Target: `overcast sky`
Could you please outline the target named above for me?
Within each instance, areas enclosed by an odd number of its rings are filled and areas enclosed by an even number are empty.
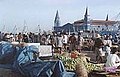
[[[52,29],[53,23],[57,9],[59,12],[61,24],[62,25],[69,22],[72,23],[77,20],[79,20],[83,18],[85,12],[85,8],[88,7],[89,11],[90,18],[93,19],[105,19],[106,15],[109,14],[109,18],[112,19],[114,19],[116,15],[120,12],[120,0],[0,0],[0,30],[12,31],[14,26],[16,25],[18,29],[19,30],[23,30],[24,22],[24,20],[27,26],[28,26],[28,30],[31,31],[37,31],[37,25],[40,25],[40,28],[43,30],[47,30]],[[5,29],[3,29],[4,27],[5,24]]]

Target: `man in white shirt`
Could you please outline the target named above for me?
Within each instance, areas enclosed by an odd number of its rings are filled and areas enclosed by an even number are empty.
[[[65,33],[64,32],[62,39],[63,47],[66,51],[67,50],[68,38],[67,34]]]
[[[120,67],[120,59],[118,55],[117,56],[118,52],[118,51],[116,47],[115,47],[111,49],[112,54],[109,54],[107,57],[106,67],[116,67],[116,69],[119,65]]]
[[[110,45],[108,46],[112,47],[112,41],[111,41],[109,36],[105,36],[107,37],[103,40],[104,45]]]

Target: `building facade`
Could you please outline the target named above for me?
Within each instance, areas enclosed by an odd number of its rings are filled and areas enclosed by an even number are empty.
[[[110,20],[108,18],[108,14],[105,20],[96,20],[90,19],[90,15],[88,13],[88,8],[86,8],[84,18],[80,20],[74,21],[74,23],[70,24],[72,23],[68,23],[62,26],[58,25],[55,24],[59,21],[57,20],[56,22],[56,19],[59,19],[58,11],[57,11],[54,24],[54,31],[57,32],[72,32],[87,31],[99,31],[97,32],[104,31],[117,31],[120,27],[120,23],[119,25],[120,21],[116,21]]]

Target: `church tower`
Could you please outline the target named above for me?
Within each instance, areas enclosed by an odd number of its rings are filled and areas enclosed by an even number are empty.
[[[88,14],[88,7],[86,7],[86,9],[84,17],[84,25],[83,30],[85,31],[89,30],[90,24],[90,18]]]
[[[106,20],[107,22],[109,18],[107,13]]]
[[[59,15],[58,10],[57,10],[54,22],[54,27],[59,27],[60,25],[60,19]]]
[[[109,29],[108,22],[109,19],[108,14],[107,14],[105,22],[106,31],[110,30]]]

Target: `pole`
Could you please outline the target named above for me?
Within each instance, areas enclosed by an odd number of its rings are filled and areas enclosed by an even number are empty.
[[[2,31],[2,33],[4,33],[5,27],[5,26],[4,24]]]

